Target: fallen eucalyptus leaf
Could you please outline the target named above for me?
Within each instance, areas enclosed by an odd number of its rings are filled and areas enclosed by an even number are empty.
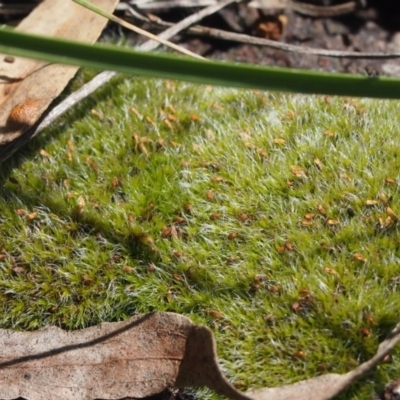
[[[2,398],[8,400],[20,397],[30,400],[65,400],[112,399],[128,397],[145,397],[161,392],[167,387],[207,386],[234,400],[250,400],[247,396],[237,391],[226,381],[217,364],[213,334],[207,327],[194,325],[188,318],[172,313],[155,313],[136,316],[124,322],[108,323],[77,331],[65,331],[56,327],[50,327],[32,332],[17,332],[9,330],[0,330],[0,346],[2,350],[0,366],[0,391]]]
[[[2,89],[0,93],[0,147],[15,140],[36,123],[39,118],[52,102],[62,91],[77,71],[79,67],[54,64],[17,57],[9,57],[0,54],[0,82]],[[18,31],[45,35],[58,38],[74,39],[90,43],[95,42],[106,24],[108,20],[70,1],[60,0],[44,0],[20,23],[16,29]],[[119,0],[92,0],[96,5],[112,12]]]
[[[379,347],[375,356],[347,374],[329,374],[276,388],[266,388],[243,393],[236,390],[225,378],[218,365],[213,334],[207,327],[195,325],[188,318],[172,313],[155,313],[136,316],[124,322],[108,323],[77,331],[65,331],[54,326],[31,332],[17,332],[9,330],[0,330],[0,345],[2,350],[0,366],[0,392],[3,399],[9,400],[21,397],[30,400],[55,400],[112,399],[129,397],[140,398],[160,393],[166,388],[206,386],[233,400],[277,400],[302,399],[325,400],[332,398],[376,366],[394,347],[400,340],[400,324]]]

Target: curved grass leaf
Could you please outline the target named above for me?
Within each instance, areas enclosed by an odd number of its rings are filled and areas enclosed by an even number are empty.
[[[0,28],[0,52],[7,54],[44,60],[52,62],[90,67],[102,70],[110,70],[143,76],[181,80],[198,83],[235,87],[306,93],[371,97],[400,99],[400,80],[391,78],[381,78],[317,72],[292,69],[264,67],[243,64],[203,61],[178,57],[172,55],[141,53],[110,45],[91,45],[70,41],[14,32],[8,28]]]

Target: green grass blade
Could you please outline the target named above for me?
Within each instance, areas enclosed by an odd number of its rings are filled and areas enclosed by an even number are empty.
[[[0,28],[0,52],[7,54],[49,61],[53,62],[91,67],[101,70],[114,70],[120,72],[145,76],[180,80],[200,83],[233,87],[320,94],[400,99],[400,80],[391,78],[372,78],[365,76],[325,73],[279,68],[261,67],[253,65],[203,61],[177,57],[171,55],[142,53],[107,45],[91,45],[65,40],[42,37],[13,31],[8,28]]]

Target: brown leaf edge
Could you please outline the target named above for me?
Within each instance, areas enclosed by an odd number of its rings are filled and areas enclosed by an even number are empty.
[[[59,96],[78,69],[78,67],[45,62],[18,57],[8,58],[0,53],[0,82],[1,86],[0,97],[0,153],[4,148],[12,147],[22,142],[18,139],[25,135],[36,124],[55,98]],[[94,13],[71,1],[59,0],[43,0],[34,10],[19,23],[15,30],[35,34],[93,43],[97,40],[107,23],[107,19]],[[113,12],[119,0],[90,0],[97,6],[109,12]]]
[[[380,346],[374,357],[346,374],[329,374],[276,388],[265,388],[244,393],[237,391],[226,379],[220,369],[217,361],[215,339],[210,329],[195,324],[179,314],[159,312],[135,316],[126,321],[110,323],[75,331],[65,331],[54,326],[31,332],[18,332],[10,330],[0,330],[0,344],[2,351],[0,363],[0,392],[3,399],[10,400],[20,396],[30,400],[46,400],[50,398],[55,400],[112,399],[128,397],[146,397],[160,392],[169,387],[191,387],[206,386],[233,400],[261,400],[306,399],[323,400],[332,398],[376,366],[394,347],[400,340],[400,322]]]
[[[347,388],[363,376],[369,372],[380,363],[387,354],[389,354],[400,341],[400,324],[399,322],[384,341],[380,344],[376,353],[371,359],[363,363],[353,370],[345,374],[328,374],[305,380],[289,385],[273,388],[266,388],[250,391],[246,393],[250,398],[256,400],[287,400],[291,399],[302,400],[306,400],[310,399],[317,400],[327,400],[332,398]]]
[[[169,387],[206,386],[234,400],[250,400],[247,396],[237,391],[225,378],[218,366],[214,336],[207,327],[195,325],[188,318],[172,313],[154,313],[139,315],[122,322],[108,323],[76,331],[66,331],[56,327],[49,327],[31,332],[18,332],[10,330],[0,330],[0,395],[2,399],[10,400],[20,397],[30,400],[71,400],[139,398],[156,394]]]

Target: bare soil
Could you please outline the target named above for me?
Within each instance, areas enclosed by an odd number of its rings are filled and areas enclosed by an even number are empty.
[[[362,52],[394,52],[400,50],[400,2],[388,0],[371,0],[366,2],[366,7],[362,8],[351,14],[334,18],[315,18],[295,13],[288,9],[283,11],[257,11],[243,5],[233,4],[227,9],[202,21],[202,25],[233,31],[232,27],[236,27],[236,32],[262,36],[291,44],[323,49]],[[400,67],[397,60],[379,60],[345,59],[332,58],[292,53],[274,49],[246,44],[239,44],[210,38],[187,36],[181,36],[181,43],[192,50],[207,57],[265,65],[316,70],[320,71],[400,76]],[[174,22],[193,12],[193,9],[173,9],[167,13],[159,12],[158,16],[168,21]],[[271,32],[264,33],[260,28],[268,22]],[[331,1],[331,5],[343,3],[343,1]],[[243,7],[247,8],[247,15]]]

